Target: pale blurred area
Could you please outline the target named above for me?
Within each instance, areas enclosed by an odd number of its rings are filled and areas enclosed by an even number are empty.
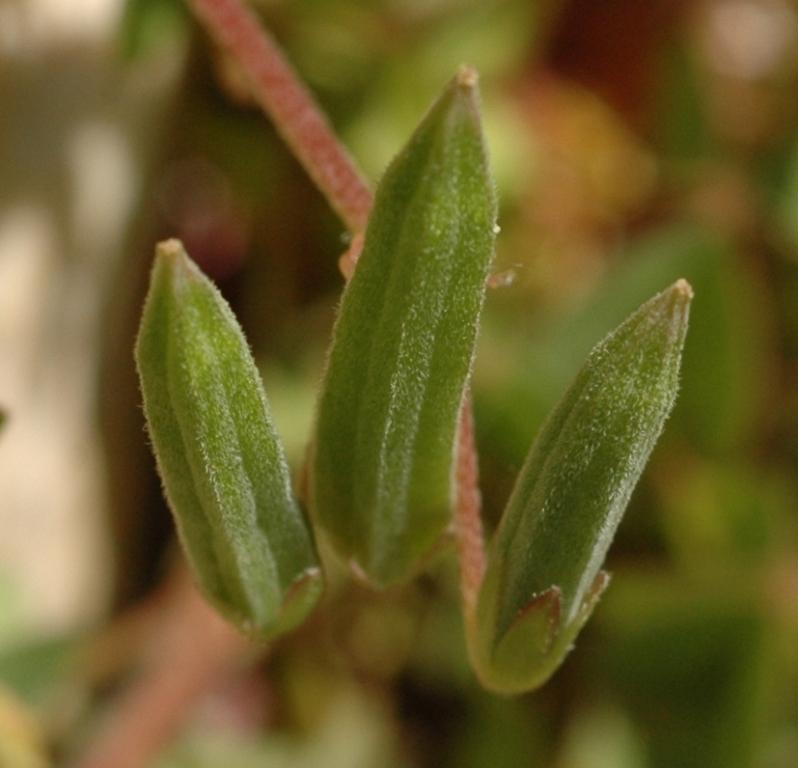
[[[103,298],[139,192],[142,137],[159,99],[175,80],[175,65],[125,78],[114,59],[112,43],[123,9],[123,0],[0,0],[0,367],[0,405],[8,417],[0,441],[0,643],[19,642],[20,636],[47,634],[86,625],[102,611],[110,593],[103,462],[96,431],[97,350]]]

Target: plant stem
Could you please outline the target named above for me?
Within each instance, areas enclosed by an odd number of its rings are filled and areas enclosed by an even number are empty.
[[[156,616],[157,636],[152,639],[151,654],[136,677],[112,705],[88,751],[74,764],[75,768],[143,768],[150,765],[180,731],[194,704],[212,689],[250,648],[249,643],[212,609],[190,584],[187,574],[180,572],[176,588]]]
[[[197,16],[211,35],[241,66],[249,79],[255,97],[295,156],[352,233],[364,231],[372,203],[371,190],[349,154],[335,135],[328,121],[310,93],[299,78],[272,37],[265,31],[251,11],[239,0],[188,0]]]
[[[481,517],[481,497],[478,480],[478,456],[475,443],[473,411],[470,392],[467,392],[461,409],[458,442],[457,488],[455,515],[456,534],[460,566],[461,591],[466,621],[471,621],[475,612],[478,594],[486,568],[486,560],[483,529]]]

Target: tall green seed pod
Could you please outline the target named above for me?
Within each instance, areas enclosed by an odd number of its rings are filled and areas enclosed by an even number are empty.
[[[310,499],[314,517],[339,553],[368,581],[382,587],[402,580],[413,573],[450,524],[454,491],[452,481],[458,418],[470,370],[486,282],[494,248],[496,204],[480,122],[475,71],[464,67],[435,103],[405,147],[388,168],[378,188],[358,266],[343,295],[321,393],[311,463]]]
[[[539,687],[561,663],[609,579],[600,569],[631,494],[675,401],[692,290],[682,279],[641,307],[594,349],[575,381],[549,416],[530,451],[490,547],[486,574],[480,592],[475,616],[469,617],[469,650],[476,670],[486,687],[505,693],[516,693]]]
[[[292,492],[288,469],[255,364],[234,315],[220,293],[189,258],[180,243],[174,240],[159,244],[136,347],[136,356],[149,432],[166,493],[187,558],[203,593],[219,611],[250,634],[265,638],[287,630],[301,621],[317,601],[323,585],[311,535]]]

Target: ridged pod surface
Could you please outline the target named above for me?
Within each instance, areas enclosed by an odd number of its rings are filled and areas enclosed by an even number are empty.
[[[353,277],[343,295],[321,393],[311,465],[311,510],[340,555],[362,576],[375,585],[386,586],[411,576],[451,523],[455,450],[459,412],[470,372],[485,287],[494,248],[496,203],[480,122],[475,72],[464,67],[435,103],[405,147],[388,168],[378,188],[361,255]]]
[[[506,694],[526,691],[541,685],[561,663],[608,581],[608,575],[600,570],[625,508],[675,401],[692,290],[682,279],[643,305],[592,351],[580,373],[545,422],[528,455],[489,550],[487,570],[469,632],[469,648],[475,668],[486,686]]]
[[[287,630],[303,620],[322,592],[322,579],[310,531],[292,492],[289,473],[256,366],[235,317],[223,297],[186,254],[181,244],[174,240],[159,244],[136,347],[136,357],[149,432],[164,487],[184,549],[202,592],[220,612],[249,634],[265,639]]]

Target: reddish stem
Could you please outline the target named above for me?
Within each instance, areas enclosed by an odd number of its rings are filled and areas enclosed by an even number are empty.
[[[272,37],[265,31],[251,11],[238,0],[189,0],[198,18],[202,21],[209,33],[242,67],[249,79],[256,99],[272,121],[286,143],[352,233],[361,232],[365,227],[372,202],[371,190],[349,154],[337,138],[313,97],[301,81]]]
[[[76,768],[143,768],[150,765],[180,731],[193,705],[217,684],[249,648],[249,643],[221,618],[189,584],[186,576],[181,573],[181,583],[158,618],[158,633],[150,656],[137,676],[112,705],[88,751],[74,764]]]
[[[469,391],[467,393],[461,409],[458,443],[457,490],[455,514],[455,525],[461,573],[461,590],[466,621],[471,621],[474,615],[479,589],[482,583],[486,566],[486,559],[483,528],[481,517],[481,497],[478,480],[478,456],[475,443],[473,410]]]

